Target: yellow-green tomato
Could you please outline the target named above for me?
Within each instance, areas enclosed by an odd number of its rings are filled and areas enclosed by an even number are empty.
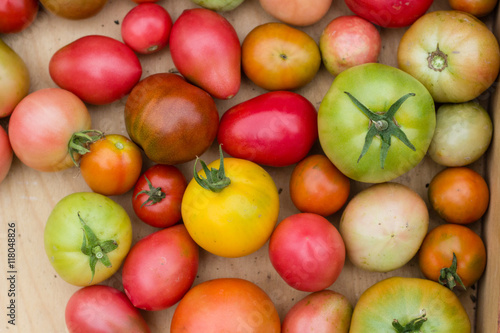
[[[278,219],[279,207],[279,198],[276,186],[269,173],[256,163],[244,159],[232,158],[223,159],[221,154],[221,159],[214,161],[207,166],[203,163],[204,169],[198,172],[188,185],[183,197],[181,210],[183,221],[190,235],[197,244],[208,252],[224,257],[239,257],[247,255],[256,251],[266,243],[270,236]],[[207,181],[207,173],[209,178],[215,181]]]

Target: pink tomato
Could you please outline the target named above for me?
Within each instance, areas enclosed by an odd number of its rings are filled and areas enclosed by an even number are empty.
[[[13,157],[13,153],[11,145],[7,133],[4,128],[0,126],[0,184],[4,180],[8,173],[10,169],[12,163]]]

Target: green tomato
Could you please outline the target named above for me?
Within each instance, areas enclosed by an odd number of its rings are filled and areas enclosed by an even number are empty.
[[[91,192],[77,192],[69,195],[60,200],[53,209],[45,226],[44,235],[45,250],[51,264],[62,279],[71,284],[79,286],[93,285],[104,281],[115,273],[128,253],[132,240],[132,228],[130,219],[126,211],[117,203],[106,196]]]
[[[202,7],[216,11],[220,11],[224,12],[226,11],[230,11],[234,9],[243,3],[244,0],[190,0],[194,3]]]
[[[319,140],[324,152],[338,169],[348,177],[357,181],[369,183],[379,183],[392,180],[414,168],[424,157],[430,144],[435,129],[436,121],[434,101],[426,88],[417,80],[408,74],[394,67],[377,63],[370,63],[356,66],[344,71],[337,76],[322,101],[318,113],[318,122]]]

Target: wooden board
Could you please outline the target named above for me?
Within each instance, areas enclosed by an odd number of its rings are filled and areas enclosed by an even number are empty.
[[[66,195],[79,191],[90,191],[76,168],[54,173],[43,173],[30,169],[15,158],[10,173],[0,187],[0,266],[2,274],[0,281],[0,305],[3,310],[0,322],[0,332],[65,332],[64,311],[67,300],[78,288],[67,283],[57,276],[44,253],[43,232],[46,220],[54,205]],[[101,13],[86,20],[72,21],[57,17],[41,8],[36,21],[26,30],[17,34],[0,36],[8,44],[25,60],[31,75],[31,91],[56,86],[48,74],[48,63],[53,53],[63,46],[80,37],[91,34],[102,34],[121,40],[120,24],[124,16],[135,4],[128,0],[109,0]],[[497,218],[500,213],[495,205],[500,195],[500,177],[496,167],[500,158],[498,151],[499,133],[495,132],[494,142],[487,156],[469,167],[486,176],[491,188],[492,204],[485,218],[469,226],[476,232],[482,234],[487,244],[489,258],[487,270],[479,285],[464,292],[457,292],[473,324],[477,324],[477,333],[492,333],[498,330],[499,284],[495,279],[499,274],[498,252],[500,241]],[[267,245],[247,257],[233,259],[221,258],[202,251],[199,271],[195,284],[209,279],[223,277],[238,277],[248,279],[263,288],[273,300],[282,319],[294,303],[307,294],[295,290],[284,283],[274,270],[267,256]],[[355,268],[348,260],[339,278],[330,288],[347,296],[353,306],[364,290],[374,283],[390,276],[422,277],[415,258],[404,267],[389,273],[371,273]],[[252,28],[260,24],[276,20],[265,12],[256,0],[246,0],[240,7],[223,15],[235,26],[241,42]],[[94,127],[110,134],[115,133],[126,135],[123,116],[126,98],[106,106],[89,106]],[[7,324],[8,298],[7,237],[7,223],[14,223],[16,228],[15,295],[15,326]],[[442,167],[425,157],[418,167],[394,181],[410,186],[427,202],[427,184]],[[267,168],[280,190],[280,220],[298,211],[289,199],[288,182],[293,166],[282,168]],[[318,107],[334,77],[322,67],[314,81],[297,91]],[[168,48],[158,53],[140,57],[143,68],[143,77],[160,72],[166,72],[174,68]],[[396,51],[398,43],[405,29],[380,29],[384,46],[378,61],[396,67]],[[341,0],[335,0],[325,17],[315,25],[301,28],[317,41],[324,27],[336,16],[352,14]],[[241,90],[232,100],[216,101],[220,114],[233,105],[265,92],[243,77]],[[133,220],[134,242],[156,230],[139,221],[131,208],[131,193],[112,198],[125,208]],[[154,333],[167,332],[175,307],[156,312],[142,312]],[[167,8],[174,21],[186,8],[197,7],[190,0],[161,0],[157,3]],[[494,87],[482,96],[481,103],[490,108],[496,126],[500,127],[500,118],[493,112],[500,107]],[[120,271],[104,283],[122,290]],[[202,157],[206,162],[217,158],[217,147],[216,143]],[[179,166],[187,179],[191,179],[192,161]],[[430,10],[450,9],[446,0],[435,1]],[[369,185],[352,182],[352,196]],[[431,228],[443,222],[430,210]],[[340,212],[328,218],[338,227]],[[492,27],[495,18],[493,14],[483,20]],[[317,143],[310,153],[320,153],[321,149]],[[0,120],[1,125],[8,129],[8,118]],[[153,163],[145,162],[144,170]]]

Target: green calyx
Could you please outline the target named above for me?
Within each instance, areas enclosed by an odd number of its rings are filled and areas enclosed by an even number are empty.
[[[406,326],[401,325],[397,319],[394,319],[392,323],[393,328],[399,333],[420,333],[422,325],[427,321],[426,313],[425,310],[422,310],[420,316],[412,320],[405,325]]]
[[[101,131],[95,130],[86,130],[78,132],[74,132],[68,143],[68,151],[74,164],[78,167],[79,165],[75,158],[75,154],[78,155],[83,155],[89,152],[88,146],[92,143],[104,137],[104,135]]]
[[[148,199],[144,201],[141,205],[141,209],[143,206],[151,206],[157,203],[162,201],[166,196],[166,195],[167,194],[162,191],[161,187],[154,187],[149,179],[148,179],[145,174],[144,177],[146,180],[149,187],[149,190],[143,190],[137,193],[135,197],[135,199],[141,194],[146,194],[148,197]]]
[[[219,145],[220,159],[220,164],[219,169],[212,168],[208,170],[208,168],[204,161],[200,160],[200,162],[206,175],[206,178],[200,177],[196,170],[196,165],[199,158],[196,158],[194,165],[194,178],[197,183],[202,187],[213,192],[220,192],[230,184],[230,179],[225,175],[223,158],[223,154],[222,150],[221,145]]]
[[[384,169],[384,166],[387,155],[391,145],[391,138],[394,136],[404,143],[409,148],[414,151],[416,150],[405,134],[397,124],[394,118],[396,113],[404,102],[409,98],[416,95],[413,93],[409,93],[398,99],[395,103],[391,105],[388,111],[382,114],[376,113],[370,110],[352,95],[348,92],[345,92],[354,104],[369,118],[370,122],[368,131],[366,135],[364,145],[361,153],[357,161],[358,163],[368,150],[375,136],[379,136],[381,140],[380,161],[381,168]]]
[[[110,252],[116,249],[119,245],[113,240],[108,240],[102,241],[98,239],[93,231],[85,222],[78,212],[78,216],[83,229],[83,240],[81,248],[82,253],[89,256],[89,264],[92,274],[89,284],[91,284],[93,280],[95,273],[95,269],[97,262],[101,262],[105,267],[110,268],[112,265],[107,255]]]
[[[466,288],[457,272],[457,259],[455,254],[453,251],[453,257],[451,266],[447,268],[442,268],[440,271],[440,275],[438,281],[440,284],[445,286],[452,290],[457,285],[456,281],[465,291],[467,289]]]

